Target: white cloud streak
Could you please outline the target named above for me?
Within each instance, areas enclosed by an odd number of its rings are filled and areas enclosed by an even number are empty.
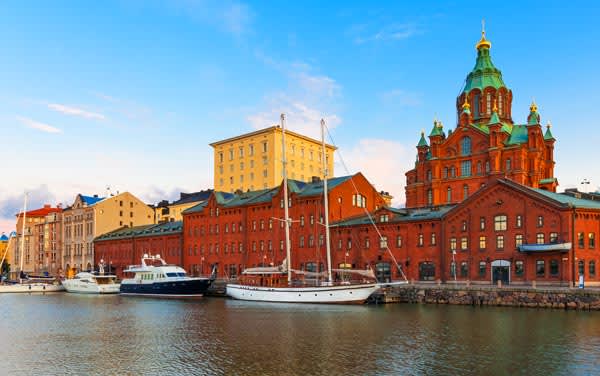
[[[376,42],[395,41],[404,40],[414,36],[422,32],[417,28],[415,24],[409,23],[405,24],[394,24],[388,25],[375,31],[369,32],[367,26],[362,24],[360,28],[353,28],[355,34],[358,30],[363,35],[356,35],[353,41],[357,44],[363,44],[371,42],[376,43]]]
[[[47,124],[33,120],[29,118],[20,116],[16,116],[16,119],[25,125],[26,127],[42,131],[48,133],[62,133],[62,130]]]
[[[103,120],[106,118],[103,114],[87,111],[80,108],[73,107],[60,104],[48,104],[48,108],[54,111],[59,112],[66,115],[82,117],[88,119],[92,119]]]

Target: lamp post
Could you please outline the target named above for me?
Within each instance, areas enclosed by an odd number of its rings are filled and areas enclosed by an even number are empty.
[[[344,269],[347,269],[348,268],[347,263],[347,257],[349,257],[349,252],[347,251],[345,252],[344,263]],[[345,281],[346,279],[346,274],[344,270],[343,280]]]
[[[205,259],[203,255],[201,258],[201,275],[204,275],[203,264]]]

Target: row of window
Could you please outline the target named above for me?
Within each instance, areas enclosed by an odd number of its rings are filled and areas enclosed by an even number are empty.
[[[262,153],[266,153],[268,150],[268,141],[263,141],[260,146]],[[255,152],[254,144],[248,144],[248,156],[254,156]],[[239,146],[238,149],[238,154],[237,152],[239,158],[244,158],[245,152],[244,146]],[[234,159],[235,154],[235,150],[231,147],[228,151],[228,156],[230,161]],[[224,159],[224,155],[223,152],[218,152],[218,159],[219,163],[223,163]],[[290,151],[291,155],[296,155],[296,146],[291,144]],[[314,154],[315,154],[313,150],[309,150],[309,160],[314,160]],[[303,158],[305,157],[305,149],[300,147],[300,157]],[[322,162],[322,154],[317,152],[318,160]],[[325,157],[328,158],[329,154]]]

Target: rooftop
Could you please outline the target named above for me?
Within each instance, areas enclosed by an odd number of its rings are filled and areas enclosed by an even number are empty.
[[[278,125],[274,125],[263,129],[248,133],[229,138],[211,143],[210,146],[215,147],[243,139],[251,137],[259,136],[265,134],[277,132],[281,132],[281,127]],[[303,139],[312,143],[321,144],[321,141],[316,140],[307,136],[305,136],[287,129],[286,130],[286,135],[288,135]],[[326,144],[326,148],[333,150],[337,150],[337,147],[332,145]]]

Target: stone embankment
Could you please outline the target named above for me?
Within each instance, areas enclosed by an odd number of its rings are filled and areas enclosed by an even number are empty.
[[[432,304],[445,304],[483,306],[497,306],[520,307],[566,309],[581,310],[600,310],[600,289],[551,288],[511,287],[431,285],[416,285],[399,286],[385,289],[373,295],[371,301],[373,303],[409,303]]]

